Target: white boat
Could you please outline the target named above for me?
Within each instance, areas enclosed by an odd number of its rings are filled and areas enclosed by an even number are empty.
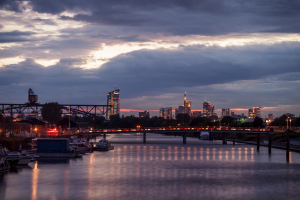
[[[12,151],[6,151],[6,153],[7,157],[15,159],[19,159],[17,163],[15,164],[20,165],[28,165],[28,164],[32,159],[33,158],[29,156],[25,154],[25,156],[23,153],[23,156],[20,152]]]
[[[113,150],[114,148],[114,146],[110,146],[112,145],[104,138],[103,138],[98,142],[92,142],[90,143],[92,150],[99,151],[106,151]]]

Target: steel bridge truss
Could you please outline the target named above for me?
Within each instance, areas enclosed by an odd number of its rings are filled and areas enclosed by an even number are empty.
[[[62,108],[62,110],[67,112],[63,112],[63,114],[75,115],[82,115],[88,117],[97,118],[106,121],[104,116],[108,110],[113,106],[109,105],[89,105],[69,104],[59,104]],[[0,104],[0,114],[9,115],[10,115],[13,120],[14,115],[27,114],[41,114],[41,111],[42,107],[46,104],[32,103],[27,103],[23,104]]]

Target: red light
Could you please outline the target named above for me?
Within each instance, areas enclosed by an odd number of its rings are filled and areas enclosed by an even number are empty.
[[[98,129],[97,132],[100,132]]]

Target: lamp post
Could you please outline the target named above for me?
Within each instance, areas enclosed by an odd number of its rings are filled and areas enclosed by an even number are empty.
[[[289,117],[286,119],[287,123],[287,131],[288,129],[288,125]]]
[[[290,129],[292,129],[291,122],[291,117],[290,120]]]

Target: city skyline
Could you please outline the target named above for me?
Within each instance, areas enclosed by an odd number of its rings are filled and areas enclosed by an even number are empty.
[[[1,1],[0,9],[0,103],[24,103],[28,88],[33,88],[39,95],[39,103],[52,102],[82,104],[106,104],[105,94],[116,84],[122,91],[121,115],[138,115],[138,111],[149,110],[152,116],[157,116],[159,108],[176,107],[182,104],[182,92],[187,91],[188,100],[192,102],[192,111],[201,110],[205,95],[215,107],[215,112],[221,116],[221,108],[235,108],[235,114],[248,113],[248,109],[257,106],[261,106],[261,116],[264,117],[271,113],[276,117],[288,112],[300,116],[300,24],[299,1],[270,1],[266,3],[256,0],[246,3],[241,3],[234,1],[188,1],[151,1],[151,5],[147,2],[125,0],[120,2],[100,1],[70,2],[66,0],[42,1]]]

